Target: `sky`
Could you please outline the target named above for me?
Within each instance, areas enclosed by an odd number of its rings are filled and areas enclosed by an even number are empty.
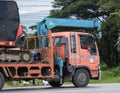
[[[50,10],[54,9],[52,7],[52,3],[51,2],[55,1],[53,0],[13,0],[17,2],[19,8],[20,16],[21,24],[27,27],[27,28],[32,25],[35,25],[37,21],[38,23],[40,19],[48,16],[50,11]],[[29,31],[29,33],[33,33],[35,32]],[[28,30],[30,30],[29,28]]]

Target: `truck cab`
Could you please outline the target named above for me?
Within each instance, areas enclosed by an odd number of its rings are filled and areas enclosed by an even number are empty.
[[[99,78],[99,66],[100,64],[99,53],[95,39],[93,35],[88,33],[80,32],[70,31],[68,32],[60,32],[52,33],[53,42],[54,46],[54,51],[58,52],[56,53],[57,57],[61,57],[62,58],[64,63],[64,68],[63,66],[65,72],[63,72],[64,81],[68,81],[68,76],[69,78],[69,80],[71,80],[75,86],[86,86],[88,83],[90,77],[92,79]],[[74,74],[75,76],[76,71],[79,73],[82,71],[82,74],[79,74],[80,79],[76,83],[76,78],[73,78],[72,74]],[[84,81],[84,84],[78,85],[80,84],[75,84],[79,82],[79,81],[82,82],[83,83]],[[70,76],[69,77],[68,74],[69,73]],[[86,85],[85,83],[86,81]]]

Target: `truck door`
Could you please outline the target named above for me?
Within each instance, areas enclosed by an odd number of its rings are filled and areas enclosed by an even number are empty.
[[[78,43],[77,37],[77,33],[74,34],[74,33],[70,35],[70,55],[69,59],[70,57],[70,62],[72,65],[76,65],[76,67],[79,63],[79,55],[78,46],[77,48],[78,44],[77,41]]]
[[[79,37],[79,41],[80,47],[79,45],[80,49],[80,53],[78,54],[81,56],[79,56],[81,64],[84,65],[88,65],[89,67],[89,64],[93,64],[96,63],[96,62],[98,58],[97,54],[98,56],[97,51],[95,41],[93,36],[86,34],[82,34],[78,35]]]

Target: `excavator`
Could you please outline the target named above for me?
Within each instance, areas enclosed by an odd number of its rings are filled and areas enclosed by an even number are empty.
[[[19,14],[18,7],[15,1],[0,1],[0,13],[1,11],[0,16],[0,61],[3,62],[12,62],[10,61],[18,62],[22,60],[24,61],[28,61],[30,60],[26,59],[25,58],[23,55],[31,56],[28,51],[22,51],[21,53],[21,47],[23,47],[25,42],[25,32],[23,30],[21,25],[20,24],[20,19]],[[14,58],[15,57],[17,58]]]

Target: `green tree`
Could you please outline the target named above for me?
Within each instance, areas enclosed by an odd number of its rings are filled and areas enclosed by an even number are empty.
[[[25,34],[26,32],[27,34],[28,30],[27,27],[23,25],[22,24],[22,28]]]
[[[50,17],[68,18],[69,17],[74,16],[79,19],[82,19],[80,18],[85,19],[94,18],[98,17],[97,18],[102,16],[104,19],[104,17],[108,17],[110,13],[112,13],[116,11],[119,11],[120,9],[120,0],[54,0],[53,4],[53,8],[54,8],[50,13]]]
[[[118,18],[117,23],[119,33],[116,45],[114,46],[116,47],[118,52],[120,53],[120,19],[119,21],[120,17],[120,12],[118,12],[113,14],[117,15]]]
[[[100,12],[98,11],[99,5],[97,4],[99,0],[54,0],[53,7],[55,8],[51,11],[50,16],[51,17],[62,17],[62,18],[74,16],[77,18],[82,19],[80,18],[84,19],[91,18],[103,15],[102,12]]]
[[[99,0],[99,3],[98,4],[100,5],[100,9],[103,11],[109,12],[108,13],[108,14],[112,13],[116,11],[116,12],[120,11],[120,0]]]
[[[37,28],[37,26],[35,25],[33,25],[29,27],[31,30],[36,30]]]
[[[118,13],[112,13],[108,18],[106,21],[104,21],[102,25],[103,37],[101,41],[99,47],[100,45],[100,52],[102,56],[101,57],[101,58],[107,65],[109,67],[119,66],[120,64],[120,50],[119,52],[120,48],[120,19],[119,21],[120,17],[120,12],[116,12]]]
[[[102,19],[106,19],[110,14],[111,13],[120,11],[120,0],[54,0],[53,4],[53,8],[55,9],[51,10],[49,18],[50,17],[66,18],[69,18],[73,16],[77,18],[78,19],[84,19],[97,18],[102,17]]]

